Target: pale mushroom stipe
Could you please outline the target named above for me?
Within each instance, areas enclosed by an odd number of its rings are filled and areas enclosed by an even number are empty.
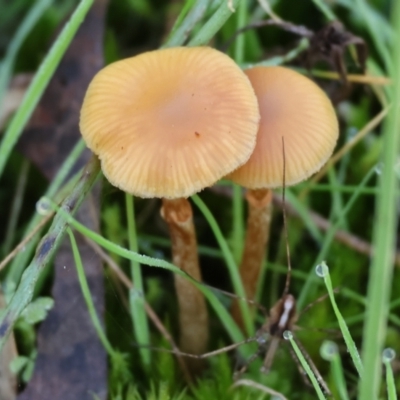
[[[257,99],[248,78],[230,58],[219,51],[207,47],[189,48],[179,47],[148,52],[110,65],[99,72],[90,84],[84,100],[81,112],[80,128],[87,145],[100,158],[103,172],[110,183],[129,193],[145,198],[154,197],[163,198],[162,216],[168,224],[171,237],[173,263],[197,280],[201,281],[196,238],[192,217],[192,209],[186,198],[212,184],[247,161],[254,149],[260,117]],[[184,351],[199,354],[205,351],[208,338],[208,317],[204,297],[188,280],[176,275],[175,280],[179,309],[180,345]]]

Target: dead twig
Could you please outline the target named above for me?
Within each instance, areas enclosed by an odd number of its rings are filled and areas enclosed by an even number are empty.
[[[373,256],[372,255],[372,245],[368,242],[355,235],[343,230],[337,230],[334,236],[337,241],[356,251],[369,257]],[[318,228],[324,231],[324,232],[329,230],[331,226],[330,221],[323,217],[319,214],[310,210],[308,214]],[[286,203],[285,207],[288,214],[294,216],[298,216],[297,212],[290,204]],[[274,194],[274,199],[273,197],[274,204],[280,207],[284,207],[283,206],[281,199],[278,194]],[[395,258],[395,264],[400,268],[400,253],[396,252],[394,256]]]

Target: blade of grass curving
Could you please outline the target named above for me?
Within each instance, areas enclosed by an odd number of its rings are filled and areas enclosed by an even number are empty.
[[[39,235],[39,231],[36,235],[36,239],[33,239],[25,246],[24,251],[19,253],[15,258],[8,269],[7,274],[3,282],[3,286],[5,293],[13,292],[21,277],[23,271],[27,264],[28,260],[32,253],[33,249],[37,242]],[[83,140],[79,140],[61,166],[56,176],[52,181],[44,195],[52,199],[60,187],[70,173],[72,168],[83,151],[85,147]],[[35,213],[28,224],[27,228],[25,230],[24,236],[26,236],[33,231],[42,218],[42,216]]]
[[[15,60],[19,50],[27,37],[31,31],[48,7],[52,4],[53,0],[38,0],[31,8],[19,25],[17,30],[9,44],[4,58],[2,61],[0,71],[0,105],[2,104],[3,98],[13,71]]]
[[[283,334],[284,339],[289,341],[302,367],[306,373],[311,382],[313,387],[317,394],[319,400],[326,400],[326,398],[322,391],[322,390],[314,373],[310,367],[303,354],[297,344],[293,336],[292,332],[286,330]]]
[[[111,357],[115,354],[115,352],[111,344],[108,340],[96,311],[93,301],[88,283],[85,274],[82,262],[77,244],[73,233],[70,228],[67,228],[67,232],[69,236],[72,250],[76,267],[78,278],[83,296],[93,325],[100,340],[104,348]]]
[[[14,115],[5,133],[2,141],[0,145],[0,176],[3,174],[4,167],[13,148],[40,99],[47,85],[55,71],[61,59],[92,4],[94,0],[81,0],[81,1],[50,50],[46,57],[41,64],[26,93],[18,110]]]
[[[336,191],[345,194],[349,193],[352,194],[356,190],[358,186],[352,185],[341,185],[319,184],[321,183],[316,184],[307,182],[306,183],[297,185],[297,189],[298,188],[302,190],[304,189],[317,192],[327,192]],[[360,194],[365,195],[376,195],[378,191],[376,188],[369,187],[364,189],[360,190]]]
[[[323,242],[322,247],[313,265],[317,265],[324,259],[327,257],[329,249],[334,239],[335,232],[340,228],[342,218],[349,213],[358,198],[361,194],[361,190],[366,186],[370,179],[374,176],[375,172],[375,168],[372,168],[365,176],[346,204],[341,213],[337,218],[335,222],[330,227],[326,234]],[[297,302],[299,309],[303,309],[306,299],[306,297],[312,294],[311,289],[313,281],[315,281],[315,275],[312,268],[309,273],[308,277],[303,286],[299,296]]]
[[[162,247],[169,248],[171,247],[171,243],[170,239],[160,237],[152,235],[143,234],[139,234],[139,248],[143,251],[145,250],[147,253],[147,250],[155,252],[159,250],[152,250],[150,244],[155,244]],[[202,245],[198,245],[198,251],[199,255],[203,255],[214,258],[221,259],[223,258],[222,252],[218,249],[208,246]]]
[[[195,2],[191,0],[186,2],[186,3],[178,17],[176,24],[176,29],[175,25],[171,33],[166,41],[162,47],[163,48],[178,46],[182,46],[198,22],[202,19],[210,4],[210,0],[198,0]],[[181,16],[187,12],[186,8],[191,8],[191,9],[187,14],[183,21]]]
[[[376,19],[373,14],[375,12],[371,6],[367,4],[365,0],[355,0],[355,4],[353,4],[353,8],[355,6],[357,10],[358,17],[361,17],[364,24],[368,31],[371,36],[375,46],[379,54],[385,65],[386,71],[390,71],[391,62],[391,58],[388,46],[385,35],[382,35],[382,30],[376,28]]]
[[[193,39],[190,40],[188,44],[190,46],[197,46],[206,45],[219,30],[222,26],[229,18],[233,13],[231,8],[229,8],[228,0],[224,0],[216,11],[212,16],[202,27]],[[234,9],[238,6],[241,0],[232,0],[231,2]]]
[[[243,299],[246,297],[245,293],[238,269],[228,245],[212,213],[198,195],[193,195],[191,198],[202,213],[210,226],[223,253],[225,262],[227,266],[235,293],[238,297]],[[250,337],[254,335],[254,327],[251,321],[248,304],[244,301],[239,301],[239,304],[247,333]]]
[[[329,269],[326,263],[323,260],[316,268],[316,272],[318,276],[323,278],[324,280],[333,309],[339,324],[340,329],[348,351],[351,357],[360,378],[363,378],[363,370],[364,370],[359,353],[357,349],[354,341],[351,336],[350,332],[342,315],[339,309],[335,300],[331,279],[330,278]]]
[[[291,189],[286,189],[285,195],[286,199],[295,210],[305,225],[310,234],[318,244],[322,242],[322,235],[319,229],[313,220],[309,215],[309,211],[305,204],[298,199],[293,193]]]
[[[283,56],[275,56],[267,59],[260,62],[254,63],[246,63],[241,65],[241,68],[244,69],[252,68],[258,66],[275,66],[282,65],[291,61],[299,56],[303,52],[309,48],[309,39],[304,38],[299,41],[299,43],[296,47],[289,51]],[[306,70],[304,73],[308,73]]]
[[[391,14],[393,18],[392,24],[395,31],[395,41],[392,47],[392,62],[390,70],[393,84],[390,88],[392,104],[397,106],[390,108],[388,117],[385,122],[383,134],[383,149],[382,158],[383,166],[382,173],[379,177],[379,190],[377,198],[374,222],[373,243],[374,252],[371,263],[368,283],[366,317],[364,327],[362,354],[365,367],[365,375],[359,386],[359,399],[365,400],[378,397],[381,381],[381,355],[385,338],[393,270],[393,252],[395,245],[397,218],[397,192],[399,185],[394,166],[397,160],[400,148],[400,114],[398,109],[400,102],[400,53],[399,49],[400,27],[400,2],[396,1],[393,5]]]
[[[16,321],[22,312],[32,299],[35,285],[44,268],[51,259],[54,254],[64,235],[68,222],[66,216],[76,212],[86,195],[93,185],[100,172],[100,165],[98,159],[93,157],[84,169],[81,178],[69,195],[62,203],[60,210],[64,210],[64,213],[58,211],[48,232],[43,238],[32,261],[23,274],[19,285],[4,313],[0,317],[0,351],[6,340]]]
[[[232,182],[232,204],[233,208],[232,217],[232,251],[236,263],[239,263],[241,258],[244,244],[244,219],[243,194],[242,187]],[[245,35],[239,35],[236,39],[234,45],[234,60],[239,65],[244,62]],[[247,0],[242,0],[239,5],[236,15],[236,30],[238,30],[245,26],[247,19]]]
[[[129,301],[133,322],[133,327],[136,339],[139,345],[148,345],[150,342],[148,321],[145,310],[145,299],[142,275],[140,264],[133,260],[130,261],[131,278],[135,286],[129,290]],[[129,246],[130,250],[137,252],[138,250],[137,237],[134,210],[134,200],[132,195],[125,193],[126,206],[126,210],[128,225],[128,232]],[[147,367],[149,367],[151,359],[151,354],[149,348],[142,347],[139,350],[143,363]]]
[[[343,198],[340,192],[332,190],[330,194],[331,196],[331,208],[329,218],[329,220],[333,220],[337,218],[340,214],[343,207]],[[338,175],[334,169],[330,168],[328,171],[328,180],[331,185],[338,185]],[[340,228],[348,230],[347,215],[345,215],[341,221]]]
[[[93,231],[89,229],[80,223],[64,210],[58,207],[50,200],[48,200],[54,210],[57,210],[59,214],[64,216],[72,227],[85,236],[89,238],[105,249],[128,260],[133,260],[138,263],[152,267],[156,267],[165,269],[184,277],[192,282],[206,297],[215,311],[229,335],[234,342],[239,342],[244,340],[244,336],[228,312],[224,307],[215,294],[206,286],[192,278],[178,267],[173,264],[162,259],[154,258],[131,251],[120,246],[110,241]]]
[[[327,340],[322,343],[320,350],[321,357],[330,362],[330,364],[333,381],[335,383],[337,391],[341,400],[350,400],[348,393],[345,380],[343,367],[339,353],[337,343]]]
[[[333,21],[338,19],[331,9],[329,7],[324,1],[325,0],[312,0],[316,7],[324,14],[325,18],[329,21]]]
[[[18,179],[16,185],[16,189],[13,198],[5,235],[3,246],[3,250],[4,254],[9,253],[14,239],[18,221],[20,214],[25,192],[28,174],[29,174],[30,163],[26,158],[22,163],[21,168]]]
[[[395,352],[394,350],[390,348],[385,348],[382,354],[382,360],[386,370],[386,383],[388,396],[388,400],[397,400],[396,387],[393,371],[391,363],[394,360],[395,356]]]

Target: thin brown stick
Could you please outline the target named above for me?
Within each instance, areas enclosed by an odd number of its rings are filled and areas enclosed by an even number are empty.
[[[266,386],[260,384],[248,379],[240,379],[233,384],[232,387],[244,386],[251,387],[267,394],[274,396],[279,399],[282,400],[288,400],[284,395]]]
[[[44,217],[28,235],[0,262],[0,271],[23,249],[26,245],[41,229],[54,215],[54,213],[50,213],[50,214]]]
[[[373,252],[372,245],[368,242],[346,231],[341,230],[337,230],[334,236],[337,241],[360,253],[371,257]],[[309,211],[308,214],[309,216],[317,227],[324,231],[330,230],[331,225],[330,221],[323,217],[319,214],[313,211]],[[289,215],[295,216],[299,217],[297,211],[287,203],[285,206],[287,211]],[[274,194],[273,203],[281,208],[283,206],[281,197]],[[400,252],[396,252],[394,256],[396,266],[400,267]]]
[[[337,230],[334,235],[334,239],[339,242],[360,253],[372,257],[372,247],[370,243],[355,235],[343,230]],[[313,211],[309,211],[308,214],[318,228],[326,232],[330,227],[330,222],[325,218],[319,214]],[[232,192],[230,188],[221,186],[215,186],[208,190],[210,190],[221,195],[228,197],[232,197]],[[296,210],[287,203],[286,204],[286,210],[289,215],[299,217],[299,215]],[[282,200],[279,195],[275,194],[273,196],[273,203],[277,206],[282,207]],[[400,268],[400,252],[395,252],[394,257],[396,266]]]
[[[189,383],[191,382],[191,378],[184,361],[180,356],[181,352],[170,334],[150,305],[145,301],[144,304],[146,313],[150,319],[159,331],[165,338],[170,344],[173,350],[172,352],[177,355],[177,358],[186,381]],[[134,284],[113,259],[96,243],[87,237],[83,236],[85,240],[88,244],[100,257],[111,269],[122,283],[129,289],[133,289]]]
[[[355,74],[348,74],[346,77],[349,82],[353,83],[373,85],[384,86],[392,85],[392,81],[388,78],[384,76],[365,75]],[[311,70],[311,75],[319,78],[333,80],[340,80],[341,78],[337,72],[316,70]]]

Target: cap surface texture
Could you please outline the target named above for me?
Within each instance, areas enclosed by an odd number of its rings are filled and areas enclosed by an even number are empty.
[[[256,96],[248,78],[229,57],[209,47],[188,48],[178,47],[149,52],[111,64],[97,74],[89,86],[82,106],[80,124],[81,132],[89,148],[100,158],[104,174],[111,183],[125,191],[143,197],[158,197],[171,198],[186,197],[212,184],[248,160],[254,148],[260,118]]]
[[[283,183],[283,137],[284,142],[285,162],[285,185],[293,185],[307,178],[321,168],[332,154],[337,141],[339,130],[337,118],[331,102],[324,92],[310,79],[292,70],[282,67],[256,67],[245,71],[252,84],[259,102],[261,118],[256,147],[248,162],[227,177],[233,181],[251,189],[281,187]]]

